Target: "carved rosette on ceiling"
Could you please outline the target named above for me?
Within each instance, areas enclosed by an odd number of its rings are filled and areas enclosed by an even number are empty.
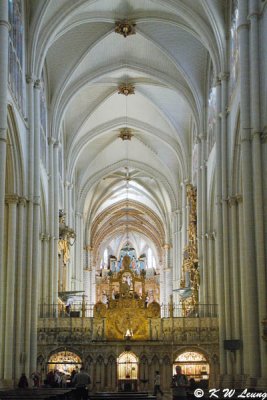
[[[116,21],[115,24],[115,32],[121,35],[125,38],[128,36],[135,34],[136,34],[136,28],[135,30],[136,23],[125,20],[121,21]]]
[[[121,84],[118,88],[118,94],[122,94],[126,96],[130,95],[135,94],[135,88],[132,84],[128,83],[123,83],[125,84]]]
[[[120,135],[118,137],[122,139],[123,141],[127,140],[131,140],[131,139],[133,135],[130,129],[128,128],[124,128],[120,130]]]

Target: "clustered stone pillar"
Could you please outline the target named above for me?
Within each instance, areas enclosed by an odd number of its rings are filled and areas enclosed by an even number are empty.
[[[260,334],[259,311],[258,294],[257,275],[257,266],[255,270],[256,257],[255,234],[255,222],[253,193],[254,193],[253,155],[251,139],[251,85],[250,62],[250,28],[248,18],[249,13],[248,0],[243,0],[238,2],[239,10],[239,20],[238,33],[240,53],[240,110],[241,132],[241,167],[243,180],[242,181],[243,209],[244,231],[244,250],[245,254],[243,267],[245,276],[245,287],[241,289],[251,296],[246,303],[247,323],[243,325],[243,345],[245,350],[248,355],[248,365],[245,366],[245,373],[248,373],[250,381],[249,384],[255,384],[255,379],[261,375],[261,366],[260,342],[262,339]]]
[[[4,224],[5,202],[5,188],[6,166],[6,154],[7,132],[7,101],[8,79],[8,36],[9,32],[8,11],[8,0],[4,0],[0,2],[0,380],[3,379],[4,363],[3,357],[4,351],[4,295],[5,291],[4,270]]]

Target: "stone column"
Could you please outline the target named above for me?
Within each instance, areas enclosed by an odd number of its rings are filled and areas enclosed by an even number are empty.
[[[240,318],[241,314],[240,303],[240,289],[241,285],[240,278],[240,267],[238,253],[238,239],[237,224],[238,218],[237,211],[238,201],[237,196],[231,196],[229,199],[230,212],[230,216],[231,242],[231,275],[230,279],[232,283],[231,287],[232,295],[232,339],[240,339],[241,337]],[[237,374],[241,374],[240,352],[236,352],[235,361],[236,366],[235,371]]]
[[[210,232],[212,233],[207,234],[208,246],[208,274],[209,274],[208,278],[209,282],[208,285],[209,289],[209,293],[208,304],[209,304],[213,305],[217,303],[216,301],[215,290],[215,274],[214,276],[215,268],[215,232]]]
[[[82,289],[82,283],[83,263],[83,249],[82,228],[82,214],[78,212],[76,212],[75,217],[76,221],[75,222],[75,230],[76,234],[75,249],[75,263],[76,275],[76,279],[78,286],[78,290]]]
[[[69,214],[68,223],[70,227],[74,226],[74,216],[71,214],[75,214],[73,212],[72,195],[73,185],[71,182],[68,186],[68,200]]]
[[[48,276],[49,280],[48,287],[48,304],[51,305],[55,302],[54,295],[56,288],[57,282],[54,282],[55,254],[55,230],[54,232],[55,227],[54,220],[55,216],[54,193],[54,185],[55,181],[53,177],[54,177],[54,149],[55,139],[51,136],[48,141],[49,151],[49,200],[48,214],[49,222],[50,245],[49,248],[49,267]]]
[[[70,182],[66,181],[64,183],[64,205],[65,217],[65,221],[66,225],[69,225],[69,208],[68,199],[69,201],[68,195],[68,191],[69,183]]]
[[[23,330],[18,327],[22,327],[22,321],[24,321],[25,315],[24,311],[25,307],[24,296],[25,284],[23,284],[24,277],[26,272],[25,269],[25,264],[23,256],[24,235],[25,227],[25,212],[26,200],[24,197],[20,197],[18,207],[18,218],[17,241],[17,254],[16,277],[17,275],[16,284],[16,291],[15,289],[16,297],[16,319],[15,326],[19,328],[16,329],[15,354],[15,380],[17,381],[19,378],[23,368],[23,365],[21,365],[21,358],[24,351],[23,343],[24,339]]]
[[[4,366],[4,379],[11,383],[14,378],[13,372],[14,370],[14,338],[15,300],[15,272],[16,258],[17,244],[16,240],[17,236],[17,213],[18,195],[6,195],[6,201],[8,205],[8,234],[7,241],[8,245],[7,254],[6,281],[6,307],[5,314],[6,318],[5,323],[5,343]]]
[[[5,211],[5,190],[6,168],[6,154],[7,132],[7,108],[8,78],[8,37],[9,33],[8,10],[8,0],[2,0],[0,3],[0,381],[3,377],[4,364],[3,360],[4,348],[4,295],[5,291],[4,289],[5,285],[4,274],[4,261],[3,257],[4,251],[4,232],[5,223],[4,225]]]
[[[229,246],[228,242],[229,234],[228,217],[229,219],[228,208],[228,171],[227,132],[227,106],[228,82],[229,74],[225,73],[220,74],[221,84],[221,111],[220,115],[221,119],[221,172],[222,179],[221,181],[222,189],[222,228],[223,240],[221,245],[223,246],[223,259],[224,281],[224,300],[226,313],[225,314],[225,338],[227,339],[231,338],[231,313],[232,309],[231,304],[231,296],[230,289],[231,285],[230,274]],[[229,374],[232,365],[230,357],[231,356],[230,352],[227,352],[227,371]]]
[[[263,169],[261,151],[260,106],[260,67],[259,48],[260,44],[259,35],[259,16],[258,1],[254,0],[250,0],[250,12],[249,16],[250,22],[250,64],[251,94],[251,116],[252,138],[253,179],[254,201],[255,229],[256,262],[257,266],[258,290],[259,318],[260,322],[267,317],[267,297],[265,258],[266,245],[264,239],[264,215],[262,177],[262,173]],[[267,368],[266,345],[260,335],[259,340],[260,344],[261,364],[261,374],[267,381]]]
[[[54,203],[53,218],[54,228],[53,226],[54,234],[54,248],[53,263],[54,267],[53,272],[53,302],[57,304],[58,292],[58,276],[59,262],[58,251],[59,229],[59,175],[58,154],[59,144],[56,140],[53,145],[53,171],[54,171],[53,175],[54,185],[53,183],[54,191]]]
[[[202,232],[201,230],[202,261],[202,265],[200,266],[202,271],[201,275],[200,288],[203,287],[200,291],[200,303],[208,304],[208,296],[209,292],[208,279],[207,249],[207,240],[206,236],[207,228],[207,171],[206,151],[207,145],[206,134],[201,137],[202,146],[201,163],[201,170],[200,168],[201,176],[201,216],[198,216],[198,219],[201,218],[201,226]],[[197,192],[197,198],[199,195]]]
[[[182,184],[181,182],[182,192],[182,250],[183,250],[187,243],[187,238],[188,220],[188,212],[187,201],[186,186],[188,182],[186,179]]]
[[[28,199],[27,222],[27,242],[26,277],[25,300],[25,350],[25,373],[28,377],[31,372],[30,370],[31,337],[31,331],[32,291],[32,279],[33,257],[33,217],[34,187],[34,138],[35,134],[34,123],[34,85],[34,81],[31,76],[27,76],[26,78],[28,93],[28,107],[29,129],[28,158]]]
[[[41,276],[43,292],[42,290],[42,297],[41,302],[43,306],[44,304],[43,310],[48,312],[47,307],[48,302],[49,304],[49,298],[48,294],[49,288],[49,247],[50,235],[46,234],[42,234],[42,243],[43,249],[42,254],[42,272]]]
[[[32,302],[31,319],[31,339],[30,362],[30,370],[36,370],[37,360],[37,329],[38,307],[38,279],[40,271],[40,259],[39,255],[40,245],[40,87],[40,80],[36,80],[34,84],[34,188],[33,195],[34,193],[33,202],[33,234],[32,279],[31,298]]]
[[[216,275],[221,278],[216,280],[216,287],[218,306],[219,324],[220,328],[219,332],[220,336],[220,370],[221,374],[226,374],[226,356],[222,341],[225,340],[225,322],[224,289],[223,255],[223,249],[222,245],[223,237],[222,225],[223,221],[222,214],[222,173],[221,144],[221,122],[220,118],[221,106],[221,83],[219,79],[216,83],[216,103],[217,107],[216,114],[216,185],[216,219],[217,231],[215,245],[216,243]]]
[[[253,210],[254,209],[253,194],[253,175],[252,156],[251,135],[250,104],[250,84],[249,39],[248,8],[248,0],[239,1],[239,24],[238,29],[240,53],[240,110],[241,132],[241,156],[242,182],[243,197],[244,241],[245,256],[243,268],[245,273],[246,283],[245,293],[258,293],[257,278],[257,274],[255,270],[255,262],[256,258],[255,245],[255,222]],[[250,361],[246,367],[246,371],[251,378],[259,377],[261,372],[259,363],[260,355],[260,349],[259,340],[260,336],[259,327],[258,298],[253,295],[247,303],[247,314],[249,323],[243,330],[244,345]]]

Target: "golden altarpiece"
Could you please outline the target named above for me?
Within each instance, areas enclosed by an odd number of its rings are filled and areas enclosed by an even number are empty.
[[[196,194],[194,188],[188,186],[188,197],[190,213],[189,224],[189,241],[184,253],[182,273],[181,289],[189,290],[190,294],[178,304],[173,304],[172,295],[167,306],[155,301],[147,301],[148,278],[144,271],[135,271],[130,267],[131,259],[128,255],[124,256],[120,271],[108,274],[104,281],[107,302],[97,301],[94,306],[87,304],[84,295],[82,301],[76,305],[76,312],[72,315],[65,309],[61,302],[53,312],[42,313],[38,322],[38,370],[43,376],[50,369],[58,369],[69,375],[73,369],[83,364],[91,377],[93,391],[143,390],[153,391],[155,371],[160,371],[163,391],[170,392],[170,379],[177,364],[181,365],[184,373],[205,385],[209,383],[212,388],[218,386],[219,354],[218,319],[213,309],[206,309],[203,313],[198,301],[199,274],[197,263],[195,199]]]

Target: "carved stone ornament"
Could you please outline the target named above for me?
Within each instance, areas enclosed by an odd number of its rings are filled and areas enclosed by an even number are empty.
[[[133,94],[135,94],[135,87],[131,84],[127,84],[127,83],[125,84],[121,84],[118,88],[118,94],[122,94],[126,96]]]
[[[135,34],[136,32],[135,28],[136,24],[132,22],[125,20],[121,21],[116,21],[115,24],[115,32],[122,35],[126,38],[128,36]]]
[[[127,128],[125,128],[120,131],[120,135],[118,137],[122,139],[123,141],[127,140],[131,140],[131,138],[133,135],[131,132],[131,130]]]

